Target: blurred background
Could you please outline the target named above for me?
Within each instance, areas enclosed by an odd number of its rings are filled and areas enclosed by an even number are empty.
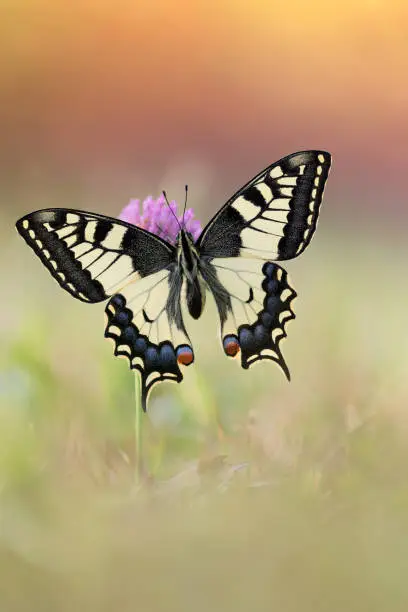
[[[408,82],[408,5],[402,0],[320,1],[235,0],[207,1],[2,0],[0,75],[0,218],[2,295],[0,329],[0,611],[143,610],[281,610],[286,612],[407,610],[408,509],[407,254],[406,166]],[[298,294],[297,317],[282,348],[293,378],[290,385],[271,363],[245,371],[224,357],[218,341],[217,319],[211,303],[199,323],[189,324],[197,358],[181,385],[163,385],[152,394],[143,432],[146,477],[141,488],[135,480],[133,377],[124,361],[112,359],[112,346],[103,339],[103,306],[86,306],[62,292],[13,229],[20,215],[43,207],[71,207],[117,216],[131,197],[158,196],[164,187],[172,198],[182,202],[185,182],[189,184],[189,201],[203,225],[236,189],[267,165],[289,153],[316,147],[332,152],[333,161],[316,236],[304,256],[286,265]]]

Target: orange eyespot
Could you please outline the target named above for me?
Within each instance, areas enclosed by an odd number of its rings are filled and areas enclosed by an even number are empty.
[[[229,335],[224,338],[223,343],[224,352],[225,352],[227,356],[234,357],[239,353],[240,349],[240,347],[238,339],[235,335]]]
[[[176,354],[177,356],[177,362],[182,365],[187,366],[191,364],[194,360],[194,355],[192,349],[187,345],[182,345],[177,348]]]

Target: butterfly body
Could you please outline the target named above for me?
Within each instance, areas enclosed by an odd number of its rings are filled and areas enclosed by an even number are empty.
[[[205,304],[206,290],[201,272],[200,257],[199,253],[196,247],[192,236],[182,228],[178,235],[176,244],[178,253],[177,259],[180,270],[180,274],[186,279],[186,301],[189,314],[195,319],[198,319],[201,315]]]
[[[196,241],[182,226],[174,245],[143,229],[116,219],[78,210],[52,209],[37,211],[22,218],[16,224],[19,232],[62,287],[77,299],[90,303],[109,300],[106,307],[107,323],[104,335],[113,341],[115,355],[126,358],[131,368],[139,370],[142,378],[142,399],[145,410],[148,393],[155,383],[165,380],[179,382],[183,379],[181,367],[194,363],[194,353],[184,322],[183,310],[197,320],[205,308],[206,293],[213,296],[221,323],[221,345],[227,357],[240,357],[243,369],[268,358],[278,364],[289,379],[289,371],[281,352],[280,343],[286,336],[286,323],[294,318],[293,301],[297,294],[291,286],[286,271],[275,262],[296,257],[308,246],[316,228],[323,191],[330,165],[330,155],[323,151],[304,151],[286,157],[266,168],[235,194],[210,221]]]

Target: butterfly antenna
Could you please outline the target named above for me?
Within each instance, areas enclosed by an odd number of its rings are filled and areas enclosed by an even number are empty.
[[[164,189],[162,192],[165,199],[167,206],[168,204],[169,209],[176,220],[178,225],[181,231],[182,228],[176,215],[171,207],[167,197],[166,191]]]
[[[186,208],[187,203],[188,191],[188,185],[185,185],[185,199],[183,212],[182,219],[182,226],[184,229],[184,220]]]

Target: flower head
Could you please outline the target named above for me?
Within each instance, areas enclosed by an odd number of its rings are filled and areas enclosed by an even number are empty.
[[[166,240],[174,245],[183,221],[183,216],[177,215],[177,205],[174,200],[169,203],[170,207],[167,204],[164,196],[162,193],[156,200],[150,196],[145,199],[142,204],[142,211],[140,208],[140,199],[131,199],[129,203],[122,211],[119,217],[122,220],[142,228]],[[196,241],[202,230],[201,223],[196,219],[194,219],[194,212],[192,208],[185,210],[184,219],[184,229],[191,233]]]

